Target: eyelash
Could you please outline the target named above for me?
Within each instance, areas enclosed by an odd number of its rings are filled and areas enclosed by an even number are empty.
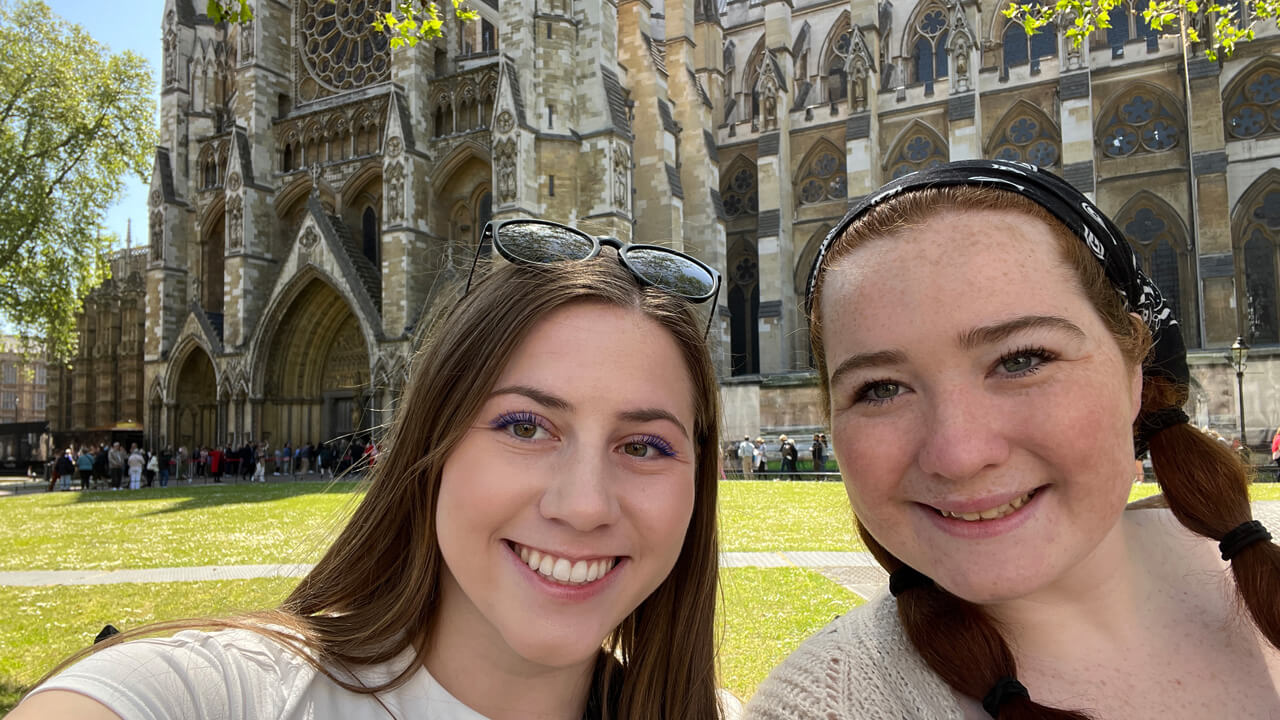
[[[513,425],[522,424],[530,424],[549,431],[549,429],[544,421],[535,414],[524,411],[503,413],[491,422],[491,427],[497,430],[505,430]]]
[[[497,430],[505,430],[513,425],[522,424],[530,424],[549,431],[545,423],[538,415],[525,411],[503,413],[491,422],[491,427]],[[673,446],[663,438],[650,434],[643,434],[628,440],[627,443],[639,443],[652,447],[661,455],[667,457],[673,457],[677,454]],[[529,439],[516,437],[521,440],[529,440]]]
[[[1009,377],[1017,378],[1032,375],[1040,372],[1044,365],[1057,359],[1057,355],[1041,346],[1024,346],[999,358],[996,363],[997,367],[1012,359],[1023,357],[1031,357],[1040,361],[1036,364],[1024,370],[1009,374]]]
[[[1002,356],[996,361],[995,366],[999,367],[1010,360],[1022,357],[1029,357],[1037,359],[1038,363],[1024,370],[1008,374],[1009,378],[1019,378],[1033,375],[1041,371],[1044,365],[1058,358],[1056,354],[1040,346],[1024,346]],[[855,403],[862,403],[872,407],[880,407],[896,400],[901,394],[885,398],[874,398],[870,394],[875,387],[886,385],[892,385],[901,387],[901,383],[888,378],[882,378],[863,383],[854,394]]]
[[[649,434],[645,434],[636,437],[628,441],[628,443],[641,443],[652,447],[665,457],[673,457],[677,454],[673,446],[664,439],[658,436]]]

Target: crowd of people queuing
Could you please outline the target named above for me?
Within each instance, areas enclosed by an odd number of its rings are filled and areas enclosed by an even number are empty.
[[[794,439],[785,434],[779,435],[777,452],[781,461],[776,473],[790,473],[805,472],[822,473],[827,471],[828,441],[825,433],[815,433],[807,450],[807,464],[802,463],[802,449]],[[757,437],[753,440],[748,434],[739,442],[729,442],[725,447],[725,468],[739,471],[743,476],[769,472],[770,451],[763,436]]]
[[[127,448],[119,441],[65,448],[52,464],[48,489],[69,491],[75,483],[82,491],[97,488],[115,490],[160,486],[167,487],[171,479],[176,481],[221,483],[225,479],[266,482],[268,477],[293,477],[311,475],[330,478],[375,464],[378,451],[377,444],[363,439],[340,438],[317,444],[310,442],[294,446],[287,442],[281,447],[272,448],[269,443],[248,441],[238,447],[228,444],[218,447],[202,446],[189,449],[184,445],[174,450],[169,444],[156,452],[132,442]]]

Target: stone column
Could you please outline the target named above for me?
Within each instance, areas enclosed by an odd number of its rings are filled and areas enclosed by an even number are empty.
[[[795,260],[793,246],[794,193],[791,179],[790,105],[793,94],[793,59],[791,55],[791,4],[789,0],[769,0],[765,5],[765,46],[760,73],[760,132],[757,159],[759,201],[757,249],[760,273],[760,300],[758,325],[761,373],[781,372],[802,366],[805,360],[796,338],[798,311],[792,271]]]
[[[1187,118],[1187,138],[1191,154],[1192,180],[1196,185],[1195,217],[1187,223],[1191,230],[1188,240],[1195,249],[1192,274],[1200,279],[1193,285],[1200,293],[1201,318],[1191,318],[1184,325],[1184,333],[1197,333],[1203,347],[1227,347],[1248,327],[1246,288],[1236,286],[1237,269],[1243,277],[1243,252],[1233,254],[1230,199],[1227,184],[1227,158],[1218,65],[1202,57],[1195,57],[1187,64],[1191,95]]]

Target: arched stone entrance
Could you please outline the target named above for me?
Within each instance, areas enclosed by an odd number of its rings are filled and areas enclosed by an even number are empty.
[[[175,404],[173,411],[173,430],[170,435],[175,446],[184,446],[189,449],[213,445],[218,441],[216,382],[215,369],[209,356],[201,347],[192,347],[180,365],[174,390]]]
[[[269,341],[261,346],[259,352],[264,354],[265,370],[261,411],[261,438],[277,448],[288,442],[296,447],[300,443],[317,443],[369,429],[370,375],[369,353],[357,319],[344,299],[325,281],[314,277],[298,292],[277,325]]]

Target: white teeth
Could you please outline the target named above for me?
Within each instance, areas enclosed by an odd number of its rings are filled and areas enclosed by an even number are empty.
[[[971,522],[996,519],[1007,516],[1027,503],[1036,492],[1033,491],[1000,506],[978,512],[959,513],[950,511],[941,511],[942,515]]]
[[[602,559],[590,561],[580,560],[575,562],[564,558],[558,558],[524,546],[512,543],[522,561],[535,571],[548,578],[564,584],[582,584],[592,582],[605,576],[615,563],[615,559]]]

